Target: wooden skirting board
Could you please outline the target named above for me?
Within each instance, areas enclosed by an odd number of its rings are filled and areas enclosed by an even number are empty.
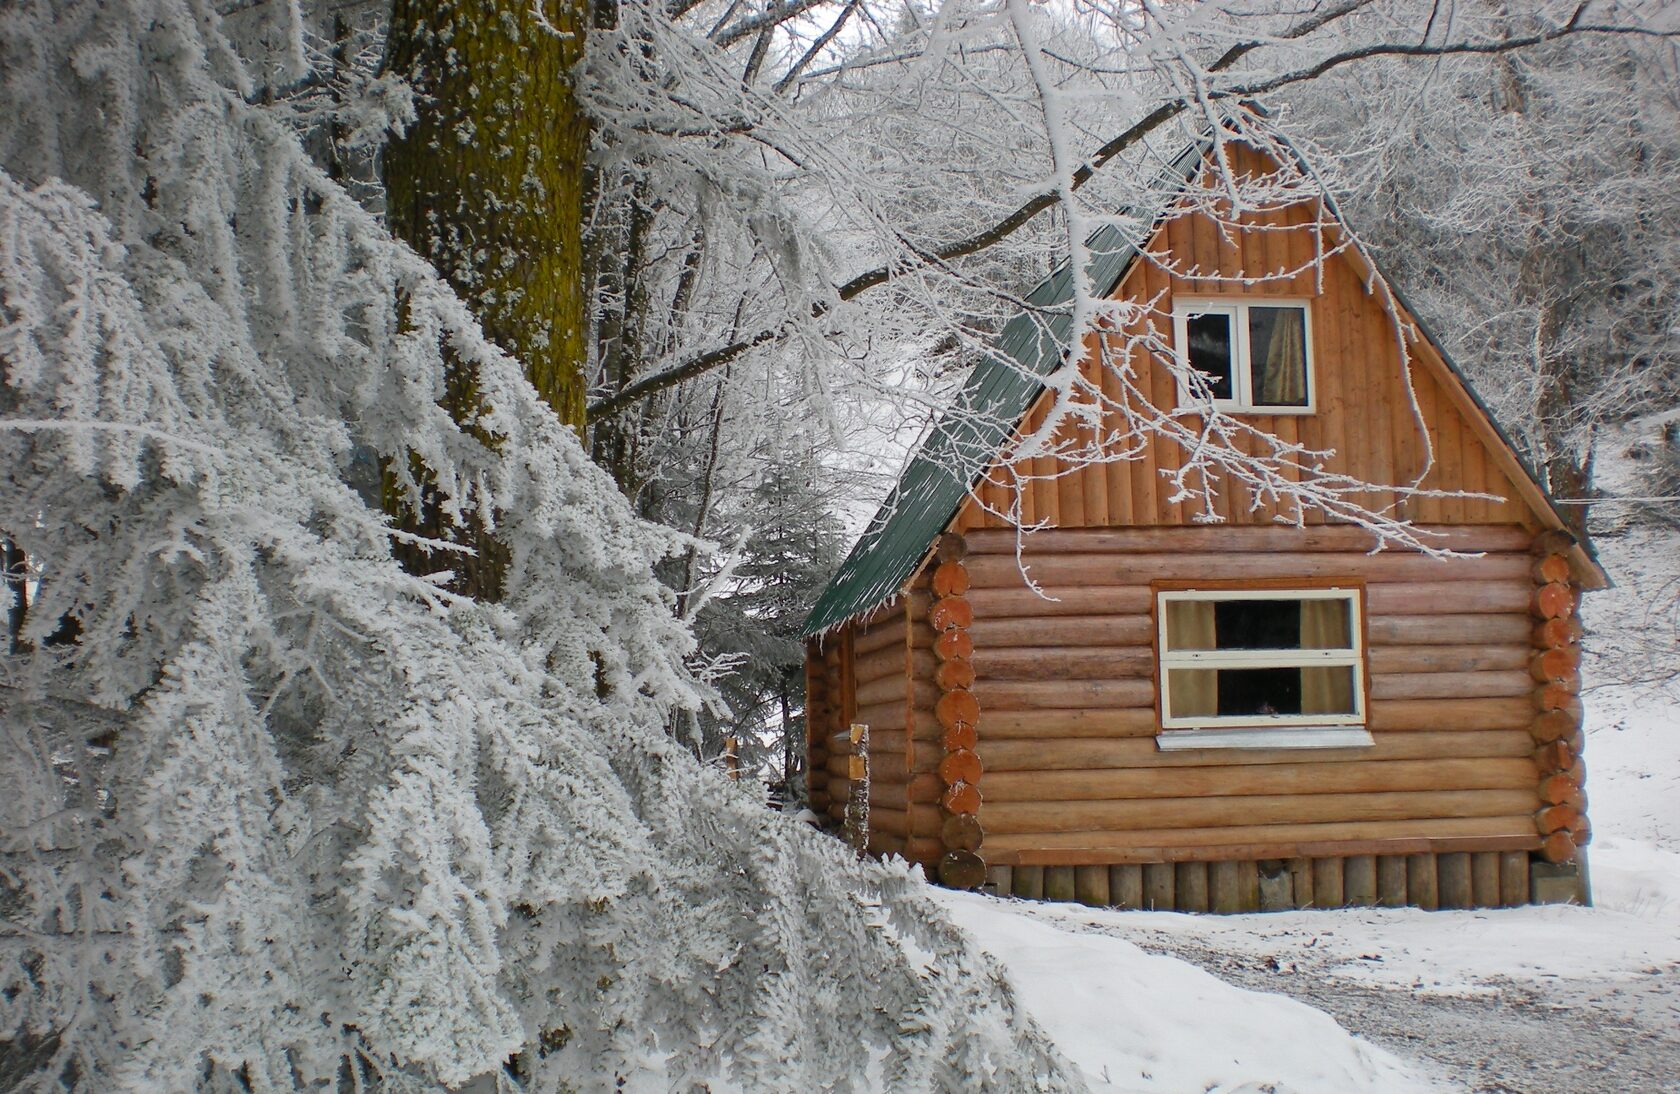
[[[1355,907],[1419,907],[1427,910],[1513,907],[1564,899],[1547,874],[1546,884],[1530,884],[1545,871],[1559,868],[1532,861],[1529,850],[1476,850],[1231,860],[1071,865],[1006,865],[989,867],[985,889],[995,895],[1068,902],[1120,909],[1228,913]]]

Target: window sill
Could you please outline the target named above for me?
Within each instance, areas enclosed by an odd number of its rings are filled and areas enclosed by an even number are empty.
[[[1162,731],[1155,737],[1158,751],[1174,751],[1200,749],[1316,749],[1370,747],[1375,741],[1366,728],[1357,726],[1294,726],[1286,727],[1174,729]]]

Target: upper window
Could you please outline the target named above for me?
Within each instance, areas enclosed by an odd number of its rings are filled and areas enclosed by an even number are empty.
[[[1328,588],[1303,590],[1191,590],[1158,592],[1158,614],[1162,728],[1167,729],[1232,729],[1361,726],[1365,722],[1360,595],[1358,589]]]
[[[1313,400],[1309,311],[1306,302],[1268,300],[1252,302],[1218,298],[1202,300],[1192,298],[1175,300],[1174,315],[1176,345],[1186,366],[1204,374],[1216,408],[1228,411],[1256,411],[1272,413],[1301,413],[1311,411]],[[1180,403],[1191,402],[1188,389],[1180,385]]]

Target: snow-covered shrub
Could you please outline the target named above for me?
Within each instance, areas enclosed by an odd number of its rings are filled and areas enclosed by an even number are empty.
[[[874,1076],[894,1089],[1066,1088],[1060,1066],[993,968],[921,896],[907,870],[856,863],[837,843],[766,813],[723,778],[698,767],[660,731],[668,712],[700,700],[681,664],[691,645],[650,567],[683,542],[641,522],[436,275],[322,172],[268,107],[212,4],[178,0],[22,3],[0,14],[0,529],[42,568],[19,648],[0,663],[0,1085],[25,1089],[428,1089],[470,1081],[537,1090],[609,1088],[639,1067],[662,1068],[675,1088],[724,1072],[749,1089],[853,1089]],[[392,561],[393,528],[347,483],[376,458],[402,486],[412,458],[429,468],[451,514],[494,514],[511,559],[503,603],[464,602]],[[476,369],[485,413],[465,431],[439,407],[448,356]],[[279,4],[275,40],[285,62],[292,6]]]

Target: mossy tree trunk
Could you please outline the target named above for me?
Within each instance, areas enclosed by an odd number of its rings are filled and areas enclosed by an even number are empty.
[[[581,57],[591,8],[582,0],[395,0],[391,18],[386,68],[410,81],[416,95],[417,121],[385,151],[384,168],[390,229],[433,263],[477,315],[488,338],[523,363],[529,380],[562,420],[582,434],[585,426],[587,305],[582,242],[589,126],[571,86],[571,72]],[[399,500],[391,505],[409,529],[437,538],[470,539],[476,559],[439,559],[419,550],[404,560],[419,570],[454,568],[458,592],[494,599],[500,595],[504,552],[488,537],[447,531],[430,502],[417,514]],[[461,421],[478,406],[476,379],[464,370],[451,379],[443,404]]]

